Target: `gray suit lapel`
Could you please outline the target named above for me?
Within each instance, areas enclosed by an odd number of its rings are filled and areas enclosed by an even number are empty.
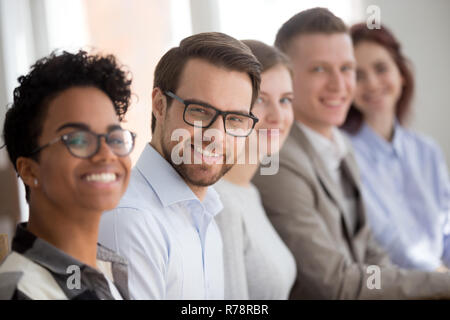
[[[315,171],[323,187],[331,199],[338,207],[344,222],[345,230],[350,244],[352,243],[350,234],[353,234],[350,227],[351,225],[349,220],[348,222],[348,215],[347,208],[345,204],[345,199],[340,187],[334,182],[329,174],[327,169],[324,163],[320,157],[315,150],[311,143],[301,129],[296,125],[294,125],[292,134],[295,139],[300,143],[304,150],[310,157]],[[352,177],[353,181],[354,183],[354,177]],[[346,159],[342,160],[346,162]]]

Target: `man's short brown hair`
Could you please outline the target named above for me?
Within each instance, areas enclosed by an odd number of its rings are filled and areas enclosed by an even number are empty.
[[[282,51],[286,53],[293,38],[294,38],[302,34],[307,34],[322,33],[326,34],[343,33],[349,33],[348,28],[344,22],[339,17],[335,16],[332,12],[325,8],[318,8],[318,7],[302,11],[292,17],[286,22],[282,26],[277,33],[275,42],[275,46],[279,48]]]
[[[234,71],[242,72],[248,74],[252,83],[252,94],[251,107],[257,98],[259,93],[261,66],[248,47],[240,41],[232,37],[222,33],[216,32],[208,32],[194,35],[186,38],[181,41],[179,46],[171,49],[161,58],[156,67],[154,75],[154,83],[153,88],[159,87],[163,92],[168,91],[176,92],[182,72],[188,60],[195,58],[202,59],[218,67],[222,67]],[[156,118],[152,113],[152,134],[156,126]],[[168,106],[169,106],[172,98],[166,97]]]

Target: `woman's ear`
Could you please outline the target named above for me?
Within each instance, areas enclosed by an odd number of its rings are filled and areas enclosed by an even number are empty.
[[[157,121],[162,121],[164,120],[166,111],[167,103],[166,97],[159,87],[157,87],[153,89],[152,94],[152,110],[155,117]]]
[[[30,158],[24,157],[19,157],[16,161],[16,165],[17,171],[19,175],[25,184],[30,188],[35,188],[39,186],[40,179],[39,172],[39,164],[34,160]]]

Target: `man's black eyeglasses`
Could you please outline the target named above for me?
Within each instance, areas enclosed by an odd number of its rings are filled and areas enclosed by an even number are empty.
[[[222,115],[225,131],[227,134],[238,137],[247,137],[252,131],[258,120],[252,113],[248,114],[232,111],[222,111],[208,104],[194,101],[192,100],[184,100],[170,91],[163,92],[169,97],[173,98],[182,103],[185,107],[183,114],[183,120],[189,125],[201,128],[209,128],[216,120],[219,115]]]

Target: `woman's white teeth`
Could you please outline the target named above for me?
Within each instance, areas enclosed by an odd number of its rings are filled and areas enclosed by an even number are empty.
[[[89,182],[93,181],[94,182],[101,182],[106,183],[111,182],[116,180],[116,174],[114,173],[101,173],[99,174],[91,174],[86,177],[86,180]]]
[[[340,100],[325,100],[324,102],[328,105],[335,107],[340,106],[341,102]]]
[[[219,157],[220,155],[211,152],[203,149],[200,147],[194,146],[196,152],[197,152],[205,156],[210,157]]]

